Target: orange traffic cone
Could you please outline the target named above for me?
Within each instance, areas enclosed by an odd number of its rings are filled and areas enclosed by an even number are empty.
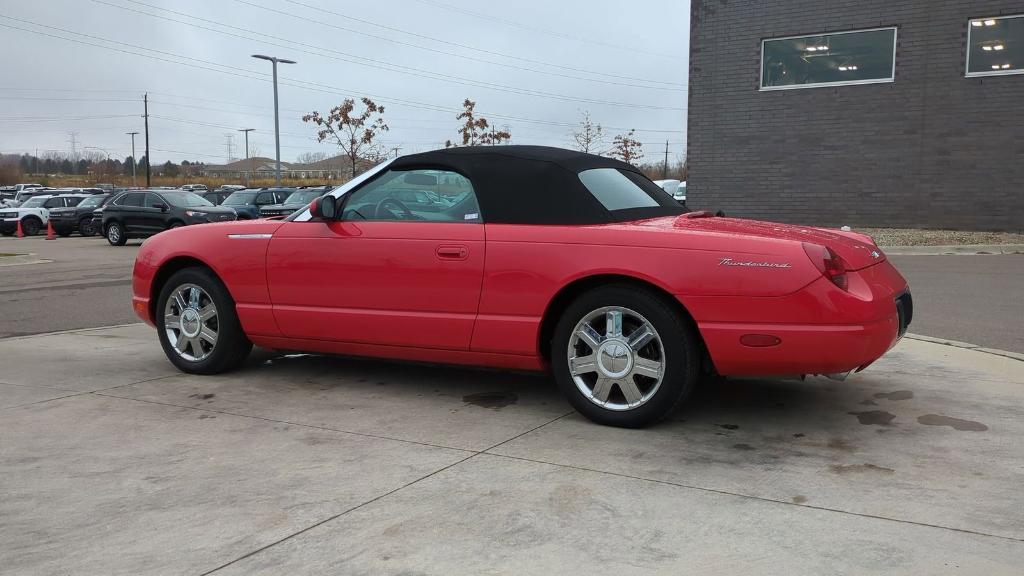
[[[46,240],[55,240],[56,238],[54,230],[52,226],[52,221],[48,220],[47,223],[47,233]]]
[[[15,233],[16,238],[24,238],[24,234],[22,228],[21,222],[20,218],[17,222],[16,229],[16,235]]]

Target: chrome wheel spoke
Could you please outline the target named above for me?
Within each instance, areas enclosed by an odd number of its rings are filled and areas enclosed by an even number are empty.
[[[597,333],[595,329],[588,324],[584,323],[576,332],[577,336],[594,351],[596,352],[603,339],[600,334]]]
[[[189,339],[191,346],[192,352],[192,356],[198,359],[204,356],[204,352],[202,346],[200,337],[198,335]]]
[[[632,406],[641,403],[643,395],[636,384],[631,378],[617,382],[618,386],[624,397],[628,405]]]
[[[577,375],[595,372],[597,371],[596,354],[593,353],[585,356],[576,357],[570,358],[570,370],[573,375]]]
[[[205,326],[203,326],[198,336],[198,338],[206,341],[212,346],[216,345],[218,337],[217,331]]]
[[[615,310],[611,310],[606,313],[606,331],[605,338],[616,338],[622,336],[622,315],[621,311]]]
[[[180,291],[173,294],[173,300],[178,309],[179,316],[187,307],[181,292]]]
[[[175,347],[179,354],[184,354],[188,346],[189,340],[184,334],[179,332],[177,339],[175,343]]]
[[[631,333],[627,341],[631,349],[636,352],[645,346],[655,338],[655,334],[651,326],[645,323]]]
[[[634,360],[632,375],[641,375],[656,379],[660,378],[662,374],[662,362],[637,356]]]
[[[607,378],[599,377],[594,386],[592,393],[594,399],[602,403],[607,402],[614,383],[614,381]]]
[[[165,315],[164,323],[165,329],[180,330],[180,316],[172,314]]]
[[[216,316],[217,312],[215,307],[212,303],[198,310],[200,316],[200,320],[205,323],[212,318]]]

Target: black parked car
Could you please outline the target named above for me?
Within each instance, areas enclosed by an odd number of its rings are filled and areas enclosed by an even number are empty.
[[[101,228],[110,245],[123,246],[129,238],[140,238],[150,236],[165,230],[187,225],[234,220],[236,215],[233,209],[214,206],[211,202],[192,192],[176,190],[145,190],[126,192],[118,195],[108,204],[101,209]]]
[[[266,205],[281,204],[297,189],[293,188],[259,188],[257,189],[247,189],[235,192],[225,199],[222,205],[231,207],[238,213],[238,219],[255,219],[260,217],[260,208]]]
[[[261,206],[259,210],[260,217],[272,217],[287,216],[298,210],[303,208],[313,200],[329,192],[334,188],[331,186],[315,186],[313,187],[300,187],[280,204],[273,204]]]
[[[112,195],[93,195],[83,199],[77,205],[64,208],[54,208],[49,211],[49,218],[56,233],[64,238],[77,230],[82,236],[94,236],[98,230],[93,224],[93,212],[109,203],[115,197]]]

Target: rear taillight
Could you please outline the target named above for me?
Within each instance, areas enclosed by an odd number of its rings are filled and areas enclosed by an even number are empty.
[[[847,290],[848,286],[845,263],[841,257],[833,252],[830,248],[821,245],[809,243],[802,243],[804,250],[810,260],[819,270],[823,275],[839,288]]]

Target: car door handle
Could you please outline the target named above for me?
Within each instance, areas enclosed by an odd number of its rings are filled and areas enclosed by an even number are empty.
[[[441,245],[436,249],[436,254],[439,259],[450,260],[465,260],[468,256],[469,251],[467,246],[459,245]]]

